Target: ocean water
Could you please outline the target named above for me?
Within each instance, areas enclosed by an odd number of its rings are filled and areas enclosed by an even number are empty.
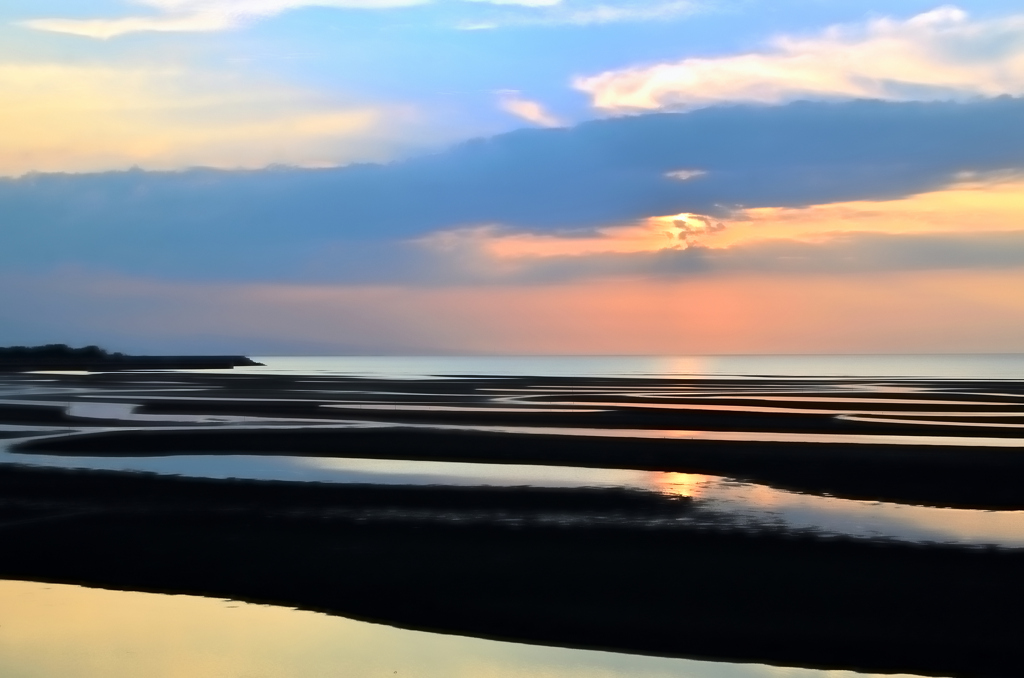
[[[592,377],[674,377],[755,378],[762,376],[813,378],[844,377],[887,378],[1024,379],[1024,353],[1004,354],[842,355],[596,356],[250,356],[266,367],[236,368],[234,372],[363,376],[397,379],[470,375]]]

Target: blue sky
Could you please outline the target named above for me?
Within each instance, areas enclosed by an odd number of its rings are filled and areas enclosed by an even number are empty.
[[[0,10],[0,57],[6,64],[107,70],[113,78],[143,73],[157,79],[152,91],[120,92],[124,96],[148,99],[163,91],[171,101],[145,101],[169,118],[232,116],[227,103],[209,101],[211,88],[265,104],[267,99],[291,98],[293,111],[374,110],[387,117],[390,128],[371,144],[339,144],[335,151],[321,156],[306,152],[308,164],[392,158],[475,136],[506,131],[531,123],[502,107],[510,99],[538,102],[554,120],[568,124],[606,115],[573,81],[603,73],[695,58],[726,58],[739,54],[772,52],[771,42],[781,36],[816,37],[831,26],[844,25],[853,31],[879,16],[901,21],[941,7],[933,2],[884,3],[808,0],[773,2],[676,0],[620,3],[538,0],[514,2],[391,0],[322,1],[156,0],[133,2],[113,1],[6,3]],[[975,25],[1013,15],[1013,2],[972,2],[959,5]],[[196,155],[196,164],[257,166],[275,159],[270,149],[259,154]],[[117,169],[117,158],[109,157],[82,164],[80,169]],[[136,154],[139,166],[171,166],[166,158]],[[279,162],[303,163],[303,155],[280,151]],[[98,82],[96,97],[108,89]],[[10,171],[33,168],[27,163]]]
[[[153,350],[230,348],[306,352],[619,352],[1024,351],[1024,303],[1008,292],[1024,283],[1024,36],[1024,8],[1003,1],[874,3],[839,0],[101,0],[41,0],[0,6],[0,325],[0,343],[64,341]]]

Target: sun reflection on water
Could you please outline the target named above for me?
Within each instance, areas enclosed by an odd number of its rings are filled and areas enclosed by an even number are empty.
[[[699,498],[703,493],[708,485],[714,478],[708,475],[673,472],[660,472],[652,475],[653,483],[657,490],[665,494],[683,497]]]

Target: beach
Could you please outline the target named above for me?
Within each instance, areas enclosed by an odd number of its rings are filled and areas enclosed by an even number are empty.
[[[143,591],[186,593],[295,607],[415,629],[541,644],[642,654],[922,675],[1001,676],[1020,664],[1012,618],[1024,599],[1019,517],[1024,504],[1023,383],[1009,379],[754,379],[465,376],[435,379],[233,373],[143,372],[110,374],[23,374],[6,377],[0,411],[4,450],[0,475],[0,524],[7,546],[0,577]]]

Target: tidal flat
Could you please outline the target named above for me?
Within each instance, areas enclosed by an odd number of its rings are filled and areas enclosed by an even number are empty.
[[[112,374],[9,374],[0,384],[0,529],[5,545],[0,578],[78,584],[124,590],[192,594],[306,609],[405,628],[534,644],[672,657],[920,675],[1005,676],[1021,665],[1017,618],[1024,596],[1024,382],[1012,379],[515,377],[480,375],[415,379],[246,373],[128,372]]]

